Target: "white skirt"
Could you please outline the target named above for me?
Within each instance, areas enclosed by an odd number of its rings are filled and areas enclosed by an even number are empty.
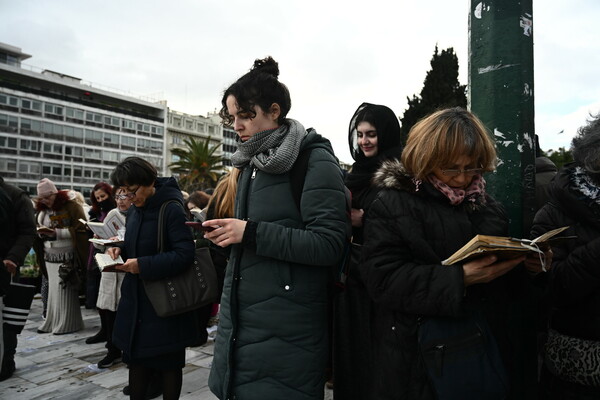
[[[99,289],[99,293],[96,305],[97,308],[115,312],[121,297],[121,285],[126,274],[123,272],[102,272]]]
[[[75,332],[80,330],[84,327],[79,300],[79,292],[78,288],[68,284],[64,286],[60,285],[61,280],[58,273],[60,265],[64,262],[52,262],[47,260],[53,256],[49,254],[46,254],[46,268],[48,275],[48,301],[46,319],[39,329],[40,331],[49,333],[60,334]],[[72,248],[62,248],[58,249],[55,242],[52,250],[45,246],[45,252],[50,253],[54,249],[57,253],[71,251],[72,253]],[[54,255],[58,257],[59,253]]]

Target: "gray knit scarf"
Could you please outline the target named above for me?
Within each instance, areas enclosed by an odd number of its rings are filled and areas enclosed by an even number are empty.
[[[231,159],[233,166],[240,168],[250,163],[260,170],[272,174],[281,174],[290,170],[298,156],[301,144],[306,134],[306,129],[298,121],[291,119],[286,119],[286,124],[282,125],[273,131],[270,130],[257,133],[245,142],[238,142],[238,146],[236,152],[232,155]]]

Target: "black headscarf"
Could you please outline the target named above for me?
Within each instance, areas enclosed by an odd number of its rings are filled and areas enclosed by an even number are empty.
[[[350,173],[346,176],[346,185],[354,194],[354,192],[370,185],[371,178],[384,160],[395,158],[399,159],[401,155],[402,149],[401,132],[398,118],[391,109],[385,106],[367,103],[363,103],[358,108],[350,121],[348,139],[351,154],[355,162]],[[377,141],[378,151],[376,156],[367,158],[357,144],[357,125],[364,121],[368,122],[375,127],[377,134]]]

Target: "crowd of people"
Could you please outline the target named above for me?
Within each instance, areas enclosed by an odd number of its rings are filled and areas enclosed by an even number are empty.
[[[485,176],[496,169],[498,160],[492,136],[475,114],[461,108],[443,108],[423,118],[403,138],[397,116],[385,105],[362,103],[349,121],[348,142],[354,162],[349,173],[342,172],[329,140],[287,116],[292,105],[289,90],[279,79],[279,64],[270,57],[258,61],[222,93],[220,117],[238,133],[237,149],[232,158],[233,169],[221,178],[214,190],[183,193],[174,178],[159,177],[157,169],[141,157],[129,157],[119,163],[111,174],[111,184],[100,182],[92,188],[88,207],[82,196],[58,189],[47,177],[39,182],[33,204],[24,192],[0,179],[0,296],[5,294],[32,246],[43,275],[44,320],[37,333],[63,335],[84,329],[80,306],[99,310],[101,329],[85,343],[106,342],[106,355],[97,365],[103,369],[124,361],[130,370],[125,393],[135,400],[162,395],[165,400],[180,398],[186,347],[202,345],[208,340],[206,327],[218,317],[218,327],[208,387],[220,399],[322,399],[325,385],[333,388],[334,399],[561,399],[588,400],[600,398],[600,116],[589,119],[572,141],[573,162],[555,170],[547,158],[538,157],[537,213],[530,234],[532,238],[565,226],[564,238],[515,258],[485,255],[445,266],[444,261],[477,234],[507,237],[510,222],[502,205],[488,194]],[[158,315],[144,282],[177,276],[191,264],[197,247],[208,247],[216,270],[220,302],[167,317]],[[126,218],[126,228],[100,245],[84,221],[102,221],[117,213]],[[8,379],[15,371],[16,334],[3,329],[0,380]],[[93,255],[100,253],[124,260],[113,273],[101,273]],[[332,290],[341,266],[345,267],[343,290]],[[201,222],[203,230],[190,230],[185,221]],[[537,310],[525,319],[523,310]],[[351,206],[347,207],[347,191],[351,192]]]

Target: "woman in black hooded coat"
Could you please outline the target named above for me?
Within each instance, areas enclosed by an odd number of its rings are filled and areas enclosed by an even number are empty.
[[[540,399],[561,399],[588,400],[600,398],[600,163],[600,114],[579,130],[578,136],[573,139],[572,146],[574,162],[563,166],[549,186],[549,201],[535,216],[531,234],[538,236],[552,229],[569,226],[565,233],[576,238],[555,243],[552,247],[554,254],[552,268],[549,272],[548,298],[551,308],[550,312],[549,337],[545,347],[546,356],[541,375]],[[583,345],[589,346],[584,350]]]
[[[360,265],[354,257],[350,264],[345,290],[337,295],[335,299],[333,345],[333,355],[334,393],[336,400],[357,399],[369,399],[367,388],[370,359],[368,345],[370,341],[369,330],[371,311],[371,301],[359,274]],[[402,152],[400,127],[397,117],[391,109],[382,105],[363,103],[357,109],[350,122],[348,138],[351,153],[355,162],[350,173],[346,176],[345,183],[352,194],[352,209],[353,243],[361,246],[363,239],[362,217],[377,194],[377,188],[372,185],[371,180],[383,161],[399,158]],[[357,254],[359,250],[357,246],[353,251]]]

